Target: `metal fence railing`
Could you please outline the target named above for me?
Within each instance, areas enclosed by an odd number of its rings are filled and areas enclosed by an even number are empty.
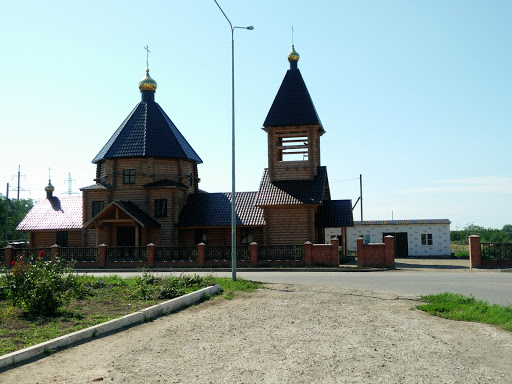
[[[481,243],[481,255],[482,259],[507,259],[512,260],[512,243]]]
[[[155,253],[154,260],[161,262],[197,262],[197,246],[182,246],[180,247],[155,247]]]
[[[60,257],[68,261],[83,262],[98,262],[98,247],[61,247],[59,252],[59,257]]]
[[[295,244],[291,245],[264,245],[258,246],[258,260],[265,261],[304,261],[304,245],[300,244]]]
[[[303,243],[290,245],[258,245],[258,260],[264,263],[295,262],[305,262]],[[198,246],[187,246],[161,247],[155,246],[154,261],[160,263],[173,262],[198,263]],[[118,247],[106,247],[106,260],[110,263],[144,263],[148,260],[147,255],[148,247],[120,246]],[[99,247],[60,247],[58,256],[68,261],[91,263],[99,262]],[[220,246],[208,244],[205,248],[205,261],[210,265],[230,263],[232,259],[231,254],[231,245]],[[22,257],[28,261],[37,259],[42,252],[45,259],[50,258],[51,254],[51,248],[21,248],[15,250],[13,254],[14,260],[18,260]],[[490,258],[512,258],[512,247],[507,247],[498,256],[496,252],[496,245],[491,246],[486,244],[482,244],[482,254]],[[247,262],[251,261],[249,245],[237,245],[236,250],[238,262]],[[0,247],[0,260],[5,260],[5,249]],[[500,250],[504,247],[500,244]]]
[[[110,262],[144,262],[147,258],[146,247],[124,246],[120,246],[116,247],[107,247],[107,260]]]
[[[206,254],[205,259],[208,261],[223,261],[227,262],[232,260],[232,250],[231,245],[225,246],[214,246],[208,245],[206,248]],[[250,250],[248,245],[240,245],[236,247],[236,255],[237,261],[250,261]]]

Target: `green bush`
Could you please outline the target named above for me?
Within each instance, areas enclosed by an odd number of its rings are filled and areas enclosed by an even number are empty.
[[[72,266],[57,257],[54,261],[46,259],[41,255],[36,258],[31,257],[18,260],[12,263],[12,268],[4,273],[3,279],[7,299],[11,300],[14,305],[20,307],[30,315],[39,316],[51,316],[55,315],[61,306],[68,304],[71,299],[74,295],[78,285],[76,274],[73,273]]]
[[[133,298],[144,300],[169,299],[175,298],[183,295],[215,284],[212,277],[201,277],[196,275],[192,276],[185,275],[178,278],[174,277],[168,278],[157,277],[145,270],[142,275],[135,278],[135,285],[132,294]]]

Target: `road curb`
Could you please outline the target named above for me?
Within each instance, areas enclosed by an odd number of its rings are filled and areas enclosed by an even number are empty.
[[[70,345],[79,341],[91,338],[131,325],[144,322],[154,317],[165,314],[200,301],[206,295],[210,295],[218,293],[221,289],[221,285],[215,285],[188,294],[144,309],[134,313],[103,323],[42,343],[17,351],[8,354],[0,357],[0,368],[21,362],[52,350]]]
[[[237,268],[237,272],[241,273],[246,272],[376,272],[392,270],[394,268],[362,267],[357,267],[352,267],[305,268],[268,268],[264,267],[250,268]],[[232,272],[232,268],[166,268],[155,267],[147,269],[151,272],[175,272],[173,273],[208,272],[214,274],[217,272]],[[120,273],[125,273],[140,272],[139,270],[127,268],[123,269],[118,268],[114,269],[104,268],[106,269],[90,269],[76,268],[74,272],[81,273],[109,273],[113,274]]]

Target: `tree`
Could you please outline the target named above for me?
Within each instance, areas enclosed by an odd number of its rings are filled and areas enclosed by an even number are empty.
[[[466,242],[469,236],[474,235],[480,236],[482,242],[491,242],[495,243],[500,242],[512,242],[512,225],[505,225],[503,229],[485,228],[472,223],[467,225],[461,230],[455,231],[451,231],[450,236],[451,241],[461,241]]]
[[[510,224],[508,224],[503,226],[502,231],[508,240],[512,242],[512,225]]]
[[[7,234],[7,239],[5,239],[5,228],[6,206],[6,197],[0,194],[0,226],[2,229],[0,236],[1,246],[6,246],[5,241],[24,241],[28,240],[28,234],[23,232],[17,232],[16,227],[26,215],[33,206],[33,199],[9,199],[8,204]]]

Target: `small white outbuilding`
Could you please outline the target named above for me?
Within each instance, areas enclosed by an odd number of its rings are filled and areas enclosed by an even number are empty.
[[[450,220],[446,219],[425,219],[423,220],[390,220],[368,221],[354,221],[354,227],[347,227],[347,247],[349,252],[356,252],[357,248],[357,238],[362,236],[366,244],[371,243],[384,243],[384,236],[391,235],[395,237],[396,258],[411,257],[451,257],[450,238]],[[337,235],[335,228],[327,228],[325,238],[330,239],[333,235]]]

